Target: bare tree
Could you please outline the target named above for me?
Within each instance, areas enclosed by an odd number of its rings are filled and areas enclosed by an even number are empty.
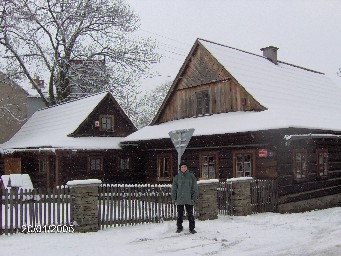
[[[149,124],[155,116],[156,115],[164,100],[172,84],[171,82],[165,82],[153,90],[145,93],[137,102],[135,106],[135,111],[136,112],[131,115],[134,116],[134,120],[133,120],[138,128],[140,128]]]
[[[80,68],[72,64],[75,60],[88,61],[105,61],[105,70],[94,65],[87,73],[91,72],[108,79],[108,83],[103,83],[104,88],[114,91],[119,87],[130,86],[147,70],[150,64],[158,61],[159,57],[154,51],[155,43],[149,39],[141,39],[135,36],[133,32],[139,28],[139,20],[137,16],[123,0],[2,0],[0,4],[0,43],[5,49],[1,57],[6,59],[6,69],[17,78],[27,78],[44,101],[47,106],[63,100],[69,96],[75,84],[81,85],[88,84],[83,90],[87,92],[94,83],[93,76],[85,76],[84,67]],[[45,95],[35,81],[35,75],[48,77],[48,96]]]

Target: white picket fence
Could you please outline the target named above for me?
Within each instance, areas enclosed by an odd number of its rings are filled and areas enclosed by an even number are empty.
[[[4,189],[0,190],[0,234],[11,234],[19,232],[37,232],[42,231],[36,228],[39,227],[45,231],[51,231],[53,228],[61,225],[70,226],[70,219],[72,219],[70,215],[70,202],[69,189],[66,187],[60,187],[50,191],[50,190],[43,193],[42,190],[12,189]]]

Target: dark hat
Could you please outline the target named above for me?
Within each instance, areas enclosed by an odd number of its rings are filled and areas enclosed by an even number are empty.
[[[179,168],[181,168],[181,166],[185,165],[185,166],[189,167],[188,166],[186,162],[182,162],[179,164]]]

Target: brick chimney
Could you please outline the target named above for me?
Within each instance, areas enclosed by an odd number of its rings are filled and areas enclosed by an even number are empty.
[[[277,65],[278,61],[277,60],[277,51],[279,48],[272,46],[267,46],[269,47],[262,48],[261,51],[263,51],[263,56],[270,60],[272,62]]]
[[[40,80],[39,76],[37,76],[33,79],[39,88],[42,89],[45,87],[44,84],[44,80]],[[32,89],[34,89],[34,87],[32,84]]]

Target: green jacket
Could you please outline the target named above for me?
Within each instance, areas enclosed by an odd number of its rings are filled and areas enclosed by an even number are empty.
[[[177,205],[183,205],[187,204],[192,205],[194,204],[194,201],[196,201],[198,196],[198,190],[197,181],[194,175],[187,170],[185,173],[179,172],[174,178],[172,186],[172,200],[176,202]]]

